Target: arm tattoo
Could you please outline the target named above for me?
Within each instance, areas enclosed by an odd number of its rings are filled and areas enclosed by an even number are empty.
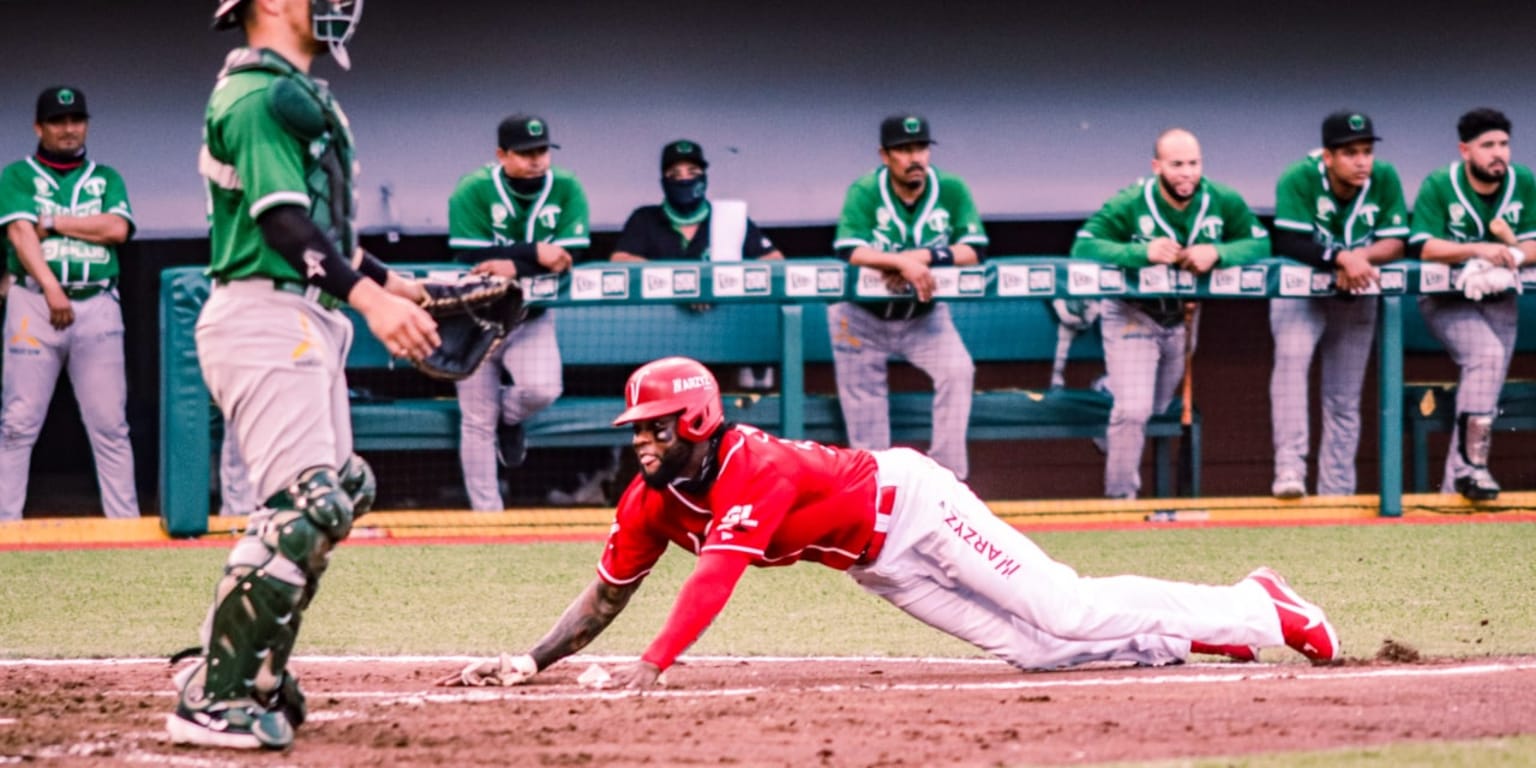
[[[639,582],[617,586],[596,579],[573,601],[553,627],[539,642],[530,653],[541,671],[560,660],[581,650],[605,630],[624,608],[631,597],[638,590]]]

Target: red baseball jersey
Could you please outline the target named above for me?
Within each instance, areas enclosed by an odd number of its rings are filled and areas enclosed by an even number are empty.
[[[815,561],[841,571],[855,565],[873,538],[877,497],[877,465],[870,452],[832,447],[809,441],[778,438],[751,426],[736,425],[723,436],[717,457],[718,475],[707,496],[692,496],[672,487],[659,491],[648,487],[638,475],[620,501],[598,572],[601,579],[612,585],[630,584],[646,576],[671,542],[695,554],[716,551],[737,551],[749,557],[751,564],[760,567],[788,565],[800,560]]]

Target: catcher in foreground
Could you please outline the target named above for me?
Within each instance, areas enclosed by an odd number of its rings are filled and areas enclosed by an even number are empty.
[[[1302,599],[1275,571],[1261,567],[1233,585],[1208,586],[1131,576],[1087,578],[1051,559],[1023,534],[999,519],[953,473],[912,449],[854,450],[774,437],[750,426],[725,423],[716,378],[697,361],[674,356],[649,363],[631,374],[625,390],[626,409],[613,423],[633,425],[633,447],[642,472],[624,493],[594,579],[531,651],[476,662],[437,681],[444,686],[516,685],[584,647],[616,618],[671,542],[698,556],[698,564],[681,589],[665,625],[639,660],[614,670],[607,685],[629,688],[651,687],[719,614],[748,566],[768,567],[808,560],[849,573],[861,586],[924,622],[976,645],[1021,669],[1055,668],[1105,659],[1153,665],[1176,663],[1197,652],[1251,662],[1260,647],[1287,645],[1315,661],[1331,661],[1341,654],[1337,634],[1319,607]]]

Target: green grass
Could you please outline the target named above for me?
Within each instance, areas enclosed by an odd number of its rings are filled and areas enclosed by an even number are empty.
[[[1228,758],[1211,758],[1104,765],[1099,768],[1412,768],[1423,766],[1438,768],[1516,768],[1536,764],[1536,736],[1453,742],[1407,742],[1366,749],[1356,748],[1323,751],[1279,753]]]
[[[1536,653],[1536,589],[1536,524],[1468,524],[1128,531],[1035,534],[1033,538],[1049,553],[1088,576],[1128,573],[1218,583],[1234,581],[1258,564],[1274,565],[1306,596],[1328,609],[1350,656],[1371,656],[1385,637],[1412,644],[1428,656],[1467,656]],[[525,647],[537,640],[592,576],[600,543],[517,545],[345,546],[337,552],[300,637],[299,653],[482,653]],[[136,656],[164,654],[194,643],[226,551],[219,548],[0,552],[0,657]],[[936,632],[861,590],[844,575],[809,563],[791,567],[750,571],[722,616],[692,651],[702,654],[870,655],[977,655],[970,646]],[[664,559],[622,617],[588,651],[595,653],[639,653],[659,627],[694,559],[675,548]]]

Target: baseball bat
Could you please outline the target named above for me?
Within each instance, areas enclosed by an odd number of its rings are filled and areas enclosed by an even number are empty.
[[[1195,344],[1196,302],[1184,302],[1184,327],[1185,333],[1184,368],[1181,385],[1182,403],[1181,418],[1181,435],[1177,474],[1179,495],[1196,495],[1194,484],[1194,459],[1192,430],[1193,418],[1193,361]]]

